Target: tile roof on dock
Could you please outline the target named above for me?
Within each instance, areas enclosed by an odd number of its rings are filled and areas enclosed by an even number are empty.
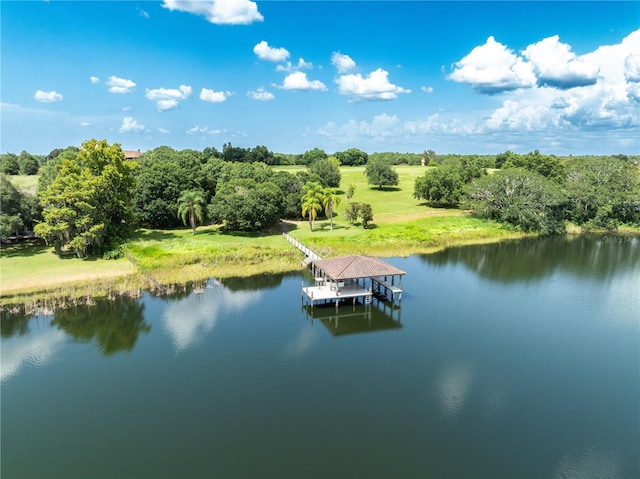
[[[334,280],[354,279],[384,276],[403,275],[407,273],[375,257],[358,255],[349,256],[327,259],[315,260],[313,264]]]

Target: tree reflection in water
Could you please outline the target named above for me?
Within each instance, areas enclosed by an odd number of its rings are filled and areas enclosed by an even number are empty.
[[[87,342],[95,341],[100,351],[105,355],[112,355],[118,352],[128,352],[132,351],[142,333],[148,333],[152,327],[144,321],[144,303],[132,298],[123,297],[116,301],[101,301],[94,306],[87,306],[57,311],[51,324],[64,331],[74,339]]]

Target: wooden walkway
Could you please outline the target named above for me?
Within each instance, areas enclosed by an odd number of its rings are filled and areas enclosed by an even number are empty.
[[[306,259],[302,261],[304,266],[308,266],[311,262],[322,259],[322,257],[292,237],[287,233],[283,232],[283,236],[293,245],[306,255]]]

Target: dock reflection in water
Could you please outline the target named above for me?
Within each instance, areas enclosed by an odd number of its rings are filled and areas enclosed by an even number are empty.
[[[370,305],[364,305],[360,304],[344,306],[337,308],[332,305],[320,306],[302,306],[302,310],[305,314],[306,319],[311,321],[312,325],[316,320],[321,322],[334,337],[352,334],[401,329],[401,308],[397,305],[381,301],[373,300],[378,304]]]

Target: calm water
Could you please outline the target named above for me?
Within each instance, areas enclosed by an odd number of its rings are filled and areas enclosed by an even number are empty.
[[[1,478],[251,477],[261,478],[640,478],[640,245],[637,239],[581,237],[519,242],[452,249],[441,254],[388,260],[407,272],[401,306],[354,306],[302,309],[300,298],[301,275],[263,277],[208,285],[203,294],[111,302],[55,313],[55,317],[1,318]]]

